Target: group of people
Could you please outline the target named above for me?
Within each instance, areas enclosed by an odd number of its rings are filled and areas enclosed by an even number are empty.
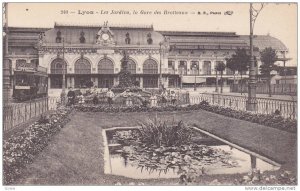
[[[68,105],[74,105],[75,103],[76,96],[78,98],[78,102],[79,104],[83,104],[85,102],[84,97],[82,93],[83,92],[79,92],[77,96],[76,95],[76,94],[72,87],[71,88],[70,87],[67,95],[68,99]]]
[[[150,98],[149,99],[151,108],[157,106],[159,96],[161,98],[161,102],[164,106],[165,105],[169,102],[174,106],[177,100],[177,99],[175,91],[168,91],[164,88],[160,95],[157,95],[152,93]],[[108,91],[106,93],[107,101],[110,107],[113,103],[113,100],[117,97],[121,96],[126,98],[126,105],[129,106],[133,105],[132,94],[129,90],[130,89],[127,89],[122,93],[116,96],[115,96],[114,92],[110,89],[108,89]],[[73,88],[69,88],[68,95],[67,93],[68,100],[68,104],[70,105],[74,105],[75,103],[75,99],[77,98],[79,104],[81,104],[85,102],[85,100],[83,95],[80,91],[77,96]],[[95,98],[97,95],[97,91],[95,87],[93,90],[90,90],[90,93],[95,94]]]
[[[176,100],[176,95],[175,91],[168,91],[165,89],[164,88],[161,94],[162,100],[163,105],[164,104],[167,104],[168,101],[170,101],[172,105],[175,105],[177,98]]]

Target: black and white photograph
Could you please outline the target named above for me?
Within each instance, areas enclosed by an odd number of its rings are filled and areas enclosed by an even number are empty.
[[[24,187],[43,186],[42,188],[78,186],[108,186],[117,189],[127,186],[138,187],[155,186],[197,186],[193,189],[244,190],[296,190],[298,184],[297,177],[298,170],[297,121],[298,3],[294,2],[221,2],[215,3],[185,2],[133,2],[47,2],[2,2],[2,93],[2,185],[5,190],[19,190]]]

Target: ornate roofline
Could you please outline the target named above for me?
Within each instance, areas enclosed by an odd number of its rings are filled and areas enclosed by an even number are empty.
[[[55,22],[54,27],[54,28],[59,27],[70,27],[79,28],[83,27],[94,28],[99,28],[103,27],[103,24],[95,23],[65,23]],[[129,29],[149,29],[153,30],[153,25],[133,25],[115,24],[108,24],[110,28],[114,28]]]
[[[214,36],[231,37],[237,37],[240,36],[235,33],[237,32],[204,32],[188,31],[155,31],[158,32],[165,36]]]

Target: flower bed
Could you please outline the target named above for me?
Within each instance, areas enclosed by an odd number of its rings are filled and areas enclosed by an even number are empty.
[[[75,108],[77,111],[88,112],[106,112],[110,113],[127,112],[154,112],[175,111],[186,111],[201,110],[205,110],[211,112],[238,119],[252,122],[271,127],[290,132],[297,133],[297,120],[286,119],[278,115],[272,114],[274,115],[257,114],[251,113],[246,111],[234,110],[230,108],[225,108],[208,104],[208,103],[204,101],[200,103],[193,105],[169,105],[157,107],[148,107],[136,105],[128,107],[124,106],[114,106],[110,107],[107,105],[91,105],[87,104],[83,105],[76,105]]]
[[[16,135],[12,135],[9,139],[5,140],[3,144],[3,175],[4,177],[3,184],[6,185],[13,183],[20,174],[21,169],[27,164],[32,163],[35,156],[45,148],[50,140],[54,135],[60,131],[69,120],[67,117],[71,110],[67,108],[59,108],[56,112],[46,117],[41,117],[39,121],[36,122],[23,130],[20,134]]]

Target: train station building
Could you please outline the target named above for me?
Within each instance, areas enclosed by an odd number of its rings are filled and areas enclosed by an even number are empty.
[[[131,73],[136,84],[143,88],[158,88],[161,74],[164,87],[173,88],[192,85],[214,85],[216,80],[216,73],[215,66],[220,62],[226,63],[226,58],[230,58],[235,51],[244,48],[249,51],[249,35],[239,35],[234,32],[193,32],[171,31],[156,31],[152,25],[146,26],[127,26],[115,25],[105,22],[104,24],[94,25],[76,25],[56,22],[53,28],[31,28],[9,27],[8,39],[9,53],[8,57],[11,67],[11,77],[16,67],[24,65],[37,64],[48,69],[48,89],[62,89],[63,72],[66,76],[65,87],[86,88],[88,83],[93,82],[93,85],[99,88],[108,88],[118,84],[118,74],[121,69],[121,61],[125,51],[129,58],[128,69]],[[258,52],[267,47],[271,47],[276,50],[278,56],[283,61],[278,61],[278,65],[283,65],[288,49],[280,40],[268,35],[256,35],[254,39],[254,53],[257,58],[257,73],[261,64]],[[233,72],[226,68],[223,75],[224,83],[233,83]],[[243,75],[247,78],[248,72]]]

